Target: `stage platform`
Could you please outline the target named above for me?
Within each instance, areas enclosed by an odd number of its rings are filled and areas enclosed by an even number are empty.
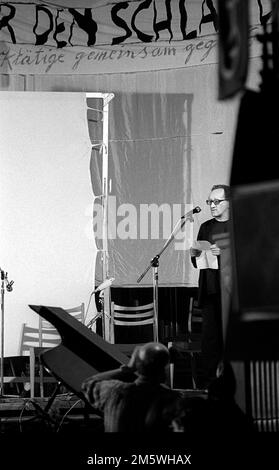
[[[49,407],[49,397],[45,398],[25,398],[14,396],[6,396],[0,397],[0,433],[13,432],[18,433],[33,432],[37,430],[41,430],[45,432],[67,432],[74,428],[91,432],[95,430],[99,432],[103,430],[103,425],[101,416],[86,407],[84,402],[74,395],[70,393],[67,394],[57,395]]]
[[[72,393],[57,395],[49,407],[49,397],[45,398],[24,398],[16,396],[6,396],[0,397],[0,433],[24,433],[33,432],[37,430],[50,433],[67,433],[75,431],[94,433],[103,433],[103,421],[100,414],[92,409],[87,407],[83,401],[73,394]],[[195,397],[202,397],[206,399],[207,395],[204,390],[193,390],[178,389],[183,396],[190,398]]]
[[[88,467],[88,463],[101,463],[103,458],[112,458],[112,455],[119,455],[126,459],[132,459],[136,455],[171,455],[192,455],[193,464],[199,464],[194,468],[205,468],[208,463],[208,455],[214,464],[214,468],[224,468],[224,459],[233,457],[239,459],[246,464],[250,463],[254,453],[257,448],[257,462],[260,456],[259,452],[264,449],[264,463],[274,453],[278,446],[274,446],[272,438],[265,439],[264,433],[253,434],[251,438],[251,446],[249,435],[245,435],[243,440],[242,430],[232,436],[227,432],[217,433],[218,439],[214,432],[204,438],[202,433],[188,433],[178,432],[163,434],[122,435],[124,433],[105,433],[103,429],[103,422],[102,417],[92,411],[88,412],[84,403],[71,393],[56,396],[49,410],[45,412],[50,398],[42,398],[0,397],[0,435],[1,461],[17,467],[23,463],[30,468],[46,467],[51,468],[80,468],[84,466]],[[207,394],[204,390],[176,389],[186,398],[193,399],[200,398],[207,399]]]

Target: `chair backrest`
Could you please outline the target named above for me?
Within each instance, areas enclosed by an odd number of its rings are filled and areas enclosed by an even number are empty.
[[[61,342],[61,338],[56,328],[49,322],[40,316],[39,317],[39,323],[38,327],[32,327],[24,323],[22,328],[20,344],[20,349],[19,354],[24,356],[24,353],[29,353],[30,347],[37,347],[50,348],[56,346]],[[65,309],[67,312],[83,323],[84,323],[85,319],[84,310],[84,303],[83,303],[76,307]]]
[[[39,319],[39,331],[40,347],[51,347],[60,343],[60,336],[56,328],[49,322],[40,316]],[[84,303],[82,303],[75,307],[69,308],[65,308],[66,313],[67,312],[76,319],[84,324],[85,320],[84,309]]]
[[[110,335],[111,342],[115,344],[115,326],[124,327],[138,327],[146,325],[152,325],[152,329],[153,341],[155,341],[156,336],[155,327],[155,323],[154,306],[153,302],[151,303],[140,306],[121,306],[116,304],[112,301],[111,308]]]
[[[75,318],[84,324],[85,322],[85,305],[86,304],[82,303],[81,304],[75,307],[70,308],[66,308],[65,311],[72,315]]]
[[[30,326],[25,323],[23,324],[22,328],[20,344],[19,353],[21,355],[29,354],[30,350],[30,347],[54,347],[60,343],[60,336],[58,332],[54,327],[49,328],[41,326],[41,317],[39,323],[39,327],[34,327]]]
[[[81,304],[75,307],[69,308],[65,308],[63,309],[76,319],[82,323],[84,324],[85,320],[85,308],[84,303],[81,303]],[[50,333],[51,332],[47,333],[43,330],[53,330],[57,331],[50,322],[49,322],[42,317],[39,317],[39,329],[42,330],[42,335],[43,333],[48,334],[52,334]]]

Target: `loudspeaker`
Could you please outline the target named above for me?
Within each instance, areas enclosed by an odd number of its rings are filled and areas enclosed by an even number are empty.
[[[231,215],[235,269],[235,299],[240,310],[265,311],[279,311],[279,290],[278,286],[279,264],[279,181],[233,188],[232,195],[232,211]]]
[[[239,109],[235,137],[230,178],[230,186],[235,186],[253,184],[279,180],[279,174],[277,161],[278,145],[278,118],[279,96],[278,90],[271,87],[264,92],[259,92],[248,90],[242,96]]]
[[[238,186],[232,188],[230,228],[231,243],[232,283],[232,296],[226,334],[226,352],[230,358],[239,359],[272,359],[279,358],[279,348],[278,344],[279,330],[279,288],[278,284],[279,262],[279,181]]]

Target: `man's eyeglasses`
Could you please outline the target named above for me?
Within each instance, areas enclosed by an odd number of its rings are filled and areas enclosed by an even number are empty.
[[[220,204],[222,202],[226,200],[227,199],[216,199],[212,200],[208,199],[207,201],[206,199],[206,203],[207,205],[211,205],[212,203],[216,206]]]

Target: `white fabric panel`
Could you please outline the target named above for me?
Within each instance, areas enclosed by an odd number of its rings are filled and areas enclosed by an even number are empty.
[[[67,308],[88,301],[90,293],[93,289],[96,250],[92,228],[92,215],[93,199],[90,178],[90,161],[91,145],[88,132],[85,93],[9,93],[1,92],[0,143],[1,177],[0,182],[1,244],[0,251],[1,268],[8,272],[8,278],[14,280],[14,291],[5,294],[5,355],[17,354],[20,328],[22,323],[38,324],[38,317],[27,305],[32,304],[52,305]]]

